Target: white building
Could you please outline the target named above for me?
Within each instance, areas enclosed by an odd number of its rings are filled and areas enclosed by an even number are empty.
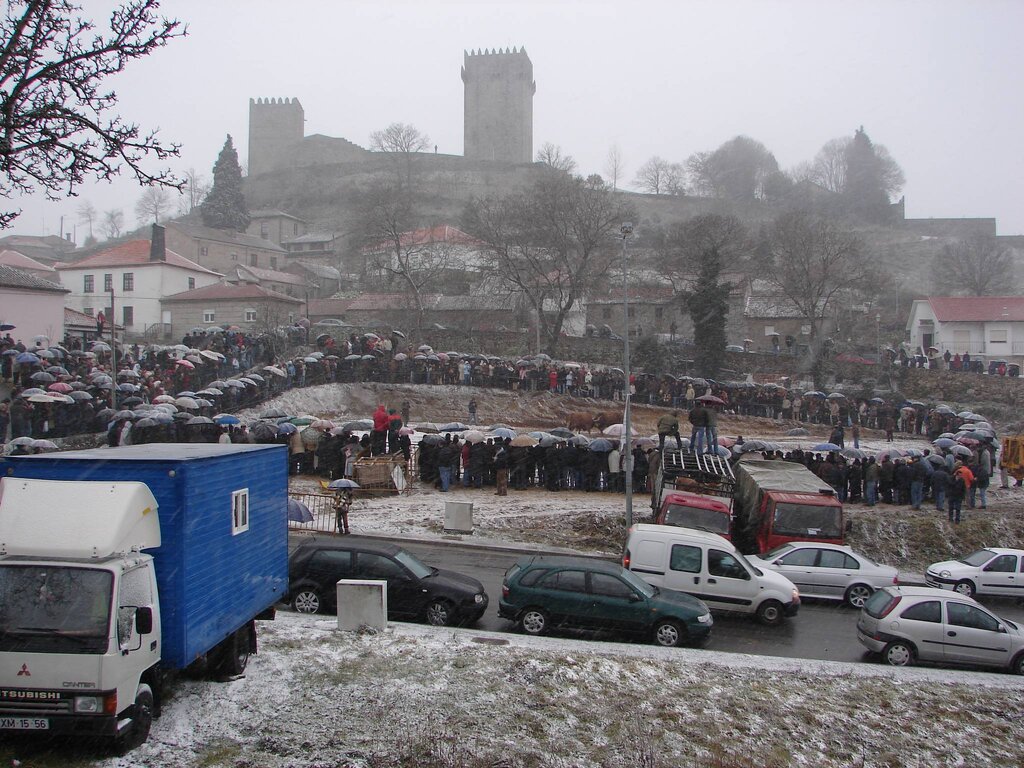
[[[109,313],[112,288],[114,295],[115,321],[123,325],[126,338],[161,338],[171,320],[164,316],[160,303],[163,298],[219,282],[222,276],[165,248],[162,228],[155,226],[153,240],[138,239],[125,242],[73,263],[57,266],[61,284],[70,291],[66,306],[94,317],[100,312]]]
[[[911,348],[916,351],[934,347],[941,355],[948,351],[953,355],[969,353],[972,358],[988,361],[999,360],[1021,364],[1024,360],[1024,296],[981,297],[933,297],[913,302],[906,328]]]

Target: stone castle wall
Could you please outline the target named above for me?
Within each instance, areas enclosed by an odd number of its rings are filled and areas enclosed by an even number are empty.
[[[524,50],[466,52],[461,75],[464,84],[464,154],[467,159],[514,163],[527,163],[533,160],[533,98],[535,91],[532,64]]]

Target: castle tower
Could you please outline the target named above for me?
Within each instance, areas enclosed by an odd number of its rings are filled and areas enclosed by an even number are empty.
[[[516,163],[528,163],[533,161],[533,119],[532,102],[535,91],[532,64],[524,49],[513,49],[465,53],[461,76],[464,83],[464,157],[472,159]]]
[[[250,99],[248,157],[248,176],[254,176],[289,165],[292,150],[304,138],[304,111],[298,99],[263,99]]]

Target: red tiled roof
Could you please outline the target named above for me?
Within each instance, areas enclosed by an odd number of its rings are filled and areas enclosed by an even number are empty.
[[[1024,296],[995,297],[988,296],[984,297],[932,297],[928,300],[938,322],[997,322],[1001,321],[1016,322],[1024,321]]]
[[[383,310],[412,310],[415,306],[415,300],[408,294],[364,294],[351,300],[347,308],[350,311]],[[437,299],[437,294],[421,294],[420,299],[424,307],[430,307]]]
[[[166,261],[150,261],[150,240],[139,239],[125,242],[76,262],[58,265],[57,270],[105,267],[142,266],[165,264],[207,274],[218,274],[170,250],[166,250]]]
[[[18,269],[56,274],[55,268],[37,261],[17,251],[6,249],[0,252],[0,264],[10,266]]]
[[[440,225],[430,228],[423,228],[400,234],[400,241],[403,246],[443,243],[476,247],[483,247],[484,243],[456,228],[448,225]],[[382,241],[373,245],[367,246],[364,251],[370,253],[393,249],[393,243],[388,241]]]
[[[230,284],[219,283],[176,294],[163,298],[161,302],[192,301],[205,301],[243,299],[271,299],[299,304],[303,303],[302,300],[263,288],[256,284]]]
[[[66,307],[64,309],[64,319],[65,327],[76,326],[95,328],[96,324],[96,319],[94,317],[73,309]],[[123,325],[117,324],[116,329],[123,329]]]

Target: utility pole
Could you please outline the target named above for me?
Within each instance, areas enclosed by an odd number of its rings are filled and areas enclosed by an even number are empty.
[[[633,465],[631,431],[630,347],[629,343],[630,329],[627,270],[627,239],[633,231],[632,222],[625,222],[620,228],[622,239],[622,269],[623,277],[624,335],[624,401],[623,438],[622,442],[624,453],[623,467],[625,499],[625,519],[627,529],[633,525],[632,507],[632,469]]]

